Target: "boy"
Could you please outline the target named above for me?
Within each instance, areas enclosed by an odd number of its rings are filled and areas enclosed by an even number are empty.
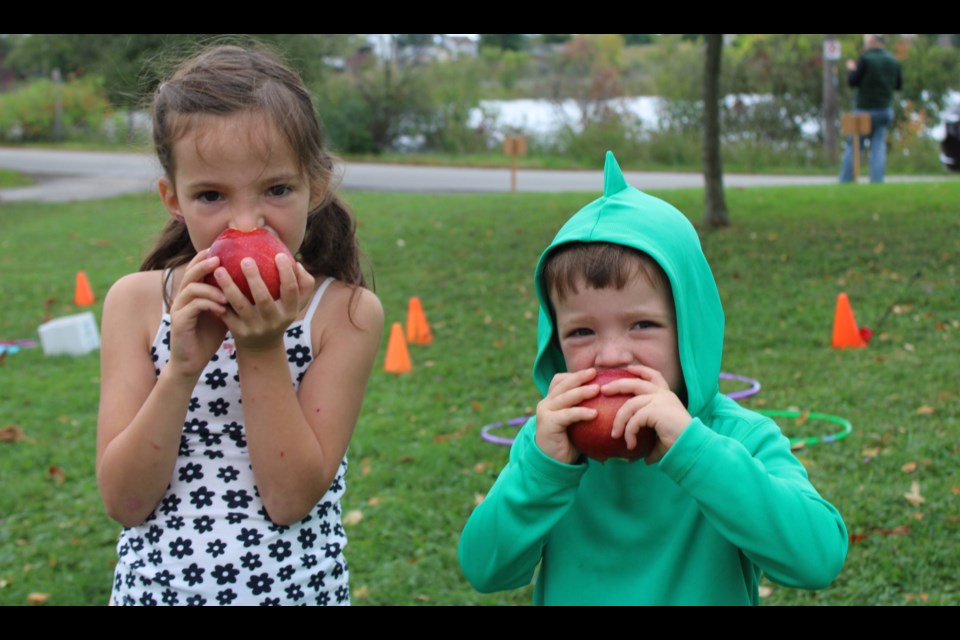
[[[838,511],[817,493],[774,422],[742,407],[718,392],[724,320],[716,285],[691,223],[674,207],[628,186],[611,152],[606,159],[604,196],[586,206],[566,223],[541,257],[534,280],[541,306],[534,380],[545,396],[514,442],[508,463],[484,501],[474,510],[461,536],[459,554],[462,571],[478,591],[489,592],[525,586],[540,565],[534,593],[534,604],[758,604],[760,572],[786,586],[816,589],[828,585],[840,572],[847,550],[847,531]],[[631,448],[640,429],[655,429],[659,440],[645,463],[612,459],[602,464],[582,457],[565,434],[569,424],[595,416],[594,410],[577,406],[597,393],[634,395],[617,414],[611,438],[625,434]],[[613,381],[601,389],[591,381],[599,369],[627,369],[640,378]]]

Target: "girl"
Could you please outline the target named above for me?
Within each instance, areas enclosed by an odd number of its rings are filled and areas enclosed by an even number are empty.
[[[352,215],[330,190],[333,162],[326,149],[310,96],[298,76],[270,53],[221,45],[190,59],[157,90],[153,103],[154,144],[164,173],[157,186],[171,218],[138,272],[122,278],[110,290],[104,304],[96,475],[108,514],[122,524],[113,591],[114,604],[349,604],[349,591],[340,508],[348,447],[381,337],[384,316],[378,298],[365,287]],[[281,239],[300,261],[277,255],[282,295],[273,301],[253,261],[245,258],[243,268],[256,302],[252,305],[207,249],[222,230],[264,227]],[[203,281],[212,273],[220,288]]]

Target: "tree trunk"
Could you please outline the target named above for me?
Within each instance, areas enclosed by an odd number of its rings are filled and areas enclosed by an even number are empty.
[[[720,150],[720,113],[719,109],[720,91],[720,78],[723,38],[723,34],[705,34],[706,46],[706,56],[703,85],[704,121],[703,146],[703,160],[705,184],[705,202],[704,225],[716,228],[730,226],[729,217],[724,196],[722,162]]]

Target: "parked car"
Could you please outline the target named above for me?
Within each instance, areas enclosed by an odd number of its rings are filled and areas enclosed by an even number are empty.
[[[960,172],[960,103],[949,109],[942,117],[945,128],[945,135],[941,145],[941,149],[940,158],[942,163],[948,170]]]

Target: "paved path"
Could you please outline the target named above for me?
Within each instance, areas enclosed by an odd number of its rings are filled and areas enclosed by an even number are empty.
[[[151,155],[138,153],[82,152],[0,148],[0,168],[13,169],[35,177],[37,184],[27,187],[0,190],[0,201],[57,202],[100,198],[153,191],[160,171],[157,162]],[[510,173],[508,169],[487,169],[350,163],[344,168],[341,187],[347,190],[426,193],[486,193],[507,192],[510,188]],[[602,190],[602,171],[569,171],[519,170],[517,176],[517,191],[522,192],[550,192],[577,191],[595,193]],[[697,173],[625,172],[628,183],[640,189],[659,189],[703,187],[703,176]],[[727,174],[724,178],[725,187],[833,184],[836,178],[830,176],[788,176]],[[890,176],[889,182],[915,182],[947,180],[947,176]]]

